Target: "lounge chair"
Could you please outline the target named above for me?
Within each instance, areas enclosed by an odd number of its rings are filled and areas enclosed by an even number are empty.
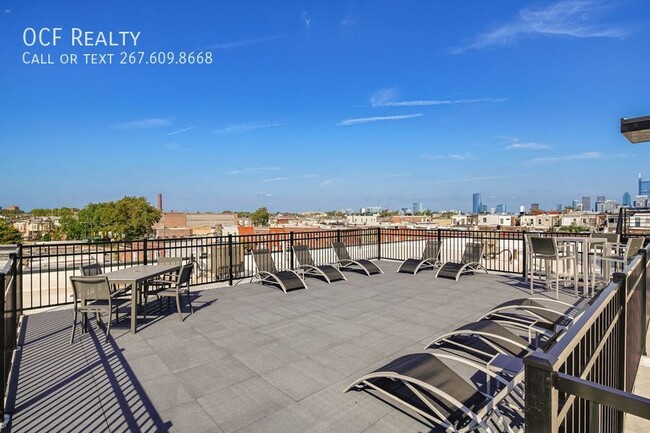
[[[304,276],[312,276],[324,278],[328,283],[339,280],[346,280],[346,278],[336,267],[327,264],[321,265],[316,265],[310,252],[308,247],[304,245],[294,245],[292,248],[299,265],[299,268],[304,271]]]
[[[259,277],[262,283],[269,283],[277,285],[282,289],[285,294],[290,290],[299,289],[307,289],[307,286],[302,278],[295,272],[291,270],[287,270],[279,271],[276,266],[271,255],[270,250],[266,249],[252,250],[253,258],[258,271],[256,276]]]
[[[336,256],[339,269],[344,270],[360,270],[370,276],[370,275],[379,273],[383,274],[383,271],[374,263],[366,259],[361,259],[353,260],[348,253],[345,243],[341,242],[333,242],[332,245]]]
[[[482,243],[467,243],[460,262],[449,261],[443,264],[438,270],[435,277],[443,277],[458,280],[460,276],[471,272],[473,274],[481,268],[487,274],[487,270],[481,263],[483,256],[484,247]]]
[[[413,353],[398,358],[372,372],[361,377],[344,390],[371,388],[414,411],[430,421],[443,427],[446,431],[461,432],[473,431],[479,428],[489,431],[494,431],[490,424],[497,423],[499,431],[512,431],[511,427],[504,420],[499,408],[510,394],[523,381],[524,369],[516,371],[509,380],[491,370],[484,364],[450,354],[440,353]],[[486,384],[494,381],[497,385],[492,393],[482,391],[474,384],[460,376],[455,369],[447,364],[450,361],[463,369],[468,367],[481,374],[475,375],[485,377]]]
[[[422,269],[432,269],[441,264],[439,259],[440,255],[441,243],[436,240],[428,240],[425,245],[421,258],[409,258],[402,262],[397,272],[410,273],[414,275],[418,273]]]
[[[495,307],[481,317],[480,320],[486,319],[498,321],[503,321],[521,324],[525,326],[533,326],[546,329],[553,331],[560,329],[565,329],[577,319],[584,312],[584,308],[580,308],[564,302],[545,298],[521,298],[504,302]],[[547,303],[553,306],[544,305]]]
[[[480,320],[465,325],[437,337],[428,344],[425,349],[439,348],[444,349],[456,349],[489,362],[498,353],[521,358],[530,353],[540,350],[545,350],[548,346],[544,344],[536,344],[511,330],[502,324],[491,320]],[[517,323],[512,326],[517,327]]]

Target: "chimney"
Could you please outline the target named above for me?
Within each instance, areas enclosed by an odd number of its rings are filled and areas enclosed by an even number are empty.
[[[161,213],[163,209],[162,200],[162,193],[158,193],[158,209]]]

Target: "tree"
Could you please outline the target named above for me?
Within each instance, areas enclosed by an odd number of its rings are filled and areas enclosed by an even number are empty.
[[[9,224],[3,219],[0,219],[0,244],[16,244],[22,242],[22,236],[20,232],[16,228]]]
[[[251,213],[250,218],[253,225],[260,226],[264,226],[268,225],[270,219],[270,215],[266,207],[262,207]]]
[[[589,227],[587,227],[579,225],[574,221],[567,227],[566,231],[573,233],[589,232]]]
[[[115,202],[99,203],[91,203],[79,211],[76,216],[70,215],[61,216],[61,229],[67,239],[122,239],[131,240],[143,238],[153,233],[153,225],[161,219],[162,215],[158,209],[150,205],[144,197],[131,197],[127,196]]]

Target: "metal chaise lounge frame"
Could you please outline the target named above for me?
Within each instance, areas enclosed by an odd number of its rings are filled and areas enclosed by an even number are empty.
[[[471,272],[474,274],[477,270],[482,269],[487,273],[487,269],[481,264],[484,252],[484,245],[481,243],[468,242],[466,245],[460,262],[449,261],[443,264],[438,270],[435,277],[443,277],[458,280],[461,275]]]
[[[321,277],[325,279],[327,283],[331,283],[332,281],[343,280],[348,280],[336,267],[328,264],[316,265],[307,245],[294,245],[292,248],[300,268],[304,271],[304,276],[312,276]]]
[[[519,323],[525,326],[532,326],[549,330],[554,331],[558,329],[565,329],[582,315],[584,309],[580,310],[574,305],[557,300],[546,298],[521,298],[504,302],[495,307],[481,317],[480,320],[487,319],[498,321],[504,321],[514,323]],[[564,309],[563,312],[540,303],[545,302],[552,304]],[[567,312],[575,310],[576,314],[572,315]]]
[[[252,250],[252,255],[257,269],[257,273],[256,277],[260,277],[260,282],[278,285],[286,295],[288,290],[300,289],[302,288],[307,289],[308,287],[302,278],[295,272],[291,270],[287,270],[279,271],[276,266],[269,249]]]
[[[347,250],[347,248],[344,242],[333,242],[332,246],[338,261],[339,269],[343,270],[348,269],[354,270],[359,269],[366,273],[368,276],[379,273],[383,274],[383,271],[374,263],[366,259],[358,259],[356,260],[352,259]]]
[[[489,361],[497,354],[502,354],[520,358],[530,353],[541,350],[545,350],[547,346],[546,344],[539,346],[531,343],[530,339],[527,341],[521,336],[515,333],[500,323],[490,320],[479,320],[479,321],[466,324],[454,330],[441,335],[430,342],[424,349],[432,349],[439,348],[443,350],[449,346],[467,353]],[[472,337],[476,338],[486,347],[480,347],[476,344],[470,344],[466,341],[458,341],[464,337],[467,338]],[[513,323],[514,328],[518,326],[518,323]],[[488,348],[492,350],[489,352],[484,350]]]
[[[422,269],[431,269],[441,265],[440,258],[441,242],[437,240],[427,240],[421,258],[409,258],[403,261],[397,272],[404,272],[411,273],[414,275],[418,273]]]
[[[446,431],[459,432],[473,431],[479,427],[489,432],[495,431],[488,424],[492,416],[496,415],[501,429],[513,430],[504,421],[498,407],[512,391],[518,388],[524,377],[524,369],[516,373],[508,380],[487,368],[485,364],[447,353],[413,353],[398,358],[371,373],[364,375],[345,389],[344,393],[354,388],[361,389],[368,387],[414,411],[428,420],[443,427]],[[486,380],[494,380],[503,386],[493,395],[485,394],[468,381],[460,376],[441,359],[451,360],[464,364],[485,374]],[[411,396],[419,407],[404,400],[403,395],[406,390],[412,392]],[[395,386],[401,383],[406,388],[401,392],[392,392]],[[381,387],[382,383],[386,383],[387,387]]]

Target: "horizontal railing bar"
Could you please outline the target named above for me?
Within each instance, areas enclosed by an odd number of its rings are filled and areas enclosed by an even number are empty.
[[[650,399],[620,390],[559,372],[553,375],[553,386],[559,391],[574,395],[577,397],[598,403],[612,408],[621,411],[635,415],[642,418],[650,420]]]

